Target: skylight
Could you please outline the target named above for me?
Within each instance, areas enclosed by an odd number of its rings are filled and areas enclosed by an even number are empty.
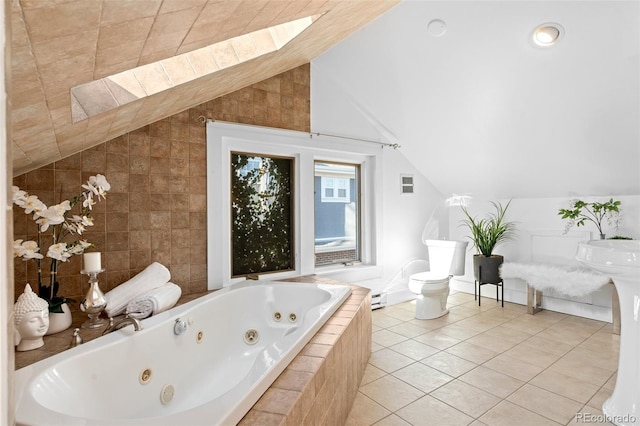
[[[71,103],[72,121],[76,123],[90,117],[116,108],[142,98],[149,96],[258,57],[278,50],[295,38],[322,15],[318,14],[259,30],[233,38],[199,49],[145,65],[71,88]]]

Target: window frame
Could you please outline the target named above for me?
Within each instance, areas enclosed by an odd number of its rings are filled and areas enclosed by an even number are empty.
[[[215,121],[210,121],[206,123],[207,153],[207,288],[215,289],[224,287],[244,279],[231,277],[230,226],[230,152],[248,152],[258,154],[282,156],[294,158],[294,219],[293,224],[295,231],[294,242],[295,270],[265,275],[265,279],[279,279],[302,275],[326,273],[344,265],[315,266],[314,191],[314,161],[323,161],[339,163],[352,163],[360,165],[360,194],[361,266],[377,268],[378,237],[381,233],[381,198],[373,188],[382,188],[382,154],[379,145],[349,139],[320,136],[308,133]]]

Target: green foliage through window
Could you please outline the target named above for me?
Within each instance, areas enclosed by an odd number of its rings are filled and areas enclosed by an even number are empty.
[[[232,275],[237,276],[294,269],[293,253],[292,190],[293,159],[252,154],[231,153],[232,254]]]

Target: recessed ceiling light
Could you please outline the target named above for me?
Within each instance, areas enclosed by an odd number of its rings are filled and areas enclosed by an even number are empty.
[[[545,23],[535,28],[532,35],[532,40],[535,45],[543,47],[548,47],[554,45],[564,34],[564,29],[559,24],[553,23]]]

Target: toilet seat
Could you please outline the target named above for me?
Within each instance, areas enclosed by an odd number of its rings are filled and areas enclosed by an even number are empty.
[[[448,291],[450,277],[441,273],[429,272],[423,272],[411,275],[408,284],[409,290],[415,294],[424,295],[438,294],[444,291]]]
[[[441,284],[449,281],[450,276],[442,273],[428,271],[414,274],[410,276],[410,280],[422,283],[427,285],[432,284]]]

